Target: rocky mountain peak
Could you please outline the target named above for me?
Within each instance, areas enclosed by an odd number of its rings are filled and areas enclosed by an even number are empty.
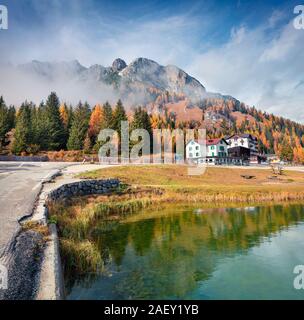
[[[34,61],[17,67],[17,70],[21,72],[27,78],[33,76],[33,82],[38,81],[40,83],[44,82],[46,86],[53,88],[54,84],[60,87],[61,82],[72,82],[77,85],[77,89],[82,88],[90,92],[83,99],[93,95],[99,96],[99,92],[109,92],[109,97],[116,96],[130,102],[130,104],[147,104],[155,101],[159,95],[169,94],[187,98],[190,101],[194,103],[199,102],[206,96],[206,91],[203,85],[197,80],[178,67],[172,65],[164,66],[150,59],[140,57],[134,60],[128,65],[120,58],[115,59],[112,66],[105,67],[99,64],[88,67],[84,67],[76,60],[64,62],[46,62]]]
[[[120,58],[118,58],[114,60],[112,64],[112,69],[115,71],[119,72],[126,68],[127,66],[126,62]]]

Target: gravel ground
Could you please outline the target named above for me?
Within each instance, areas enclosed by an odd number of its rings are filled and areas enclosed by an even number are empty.
[[[8,290],[0,290],[0,300],[29,300],[34,299],[37,287],[37,283],[41,262],[42,260],[44,243],[43,236],[39,233],[32,231],[24,231],[17,237],[10,254],[9,261],[10,259],[8,274]]]

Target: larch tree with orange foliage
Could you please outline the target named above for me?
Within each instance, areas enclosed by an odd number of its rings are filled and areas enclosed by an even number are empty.
[[[101,129],[102,125],[103,118],[103,114],[102,107],[98,104],[97,104],[92,111],[89,123],[89,127],[88,134],[92,144],[93,145],[96,143],[97,137]]]
[[[68,127],[69,117],[67,105],[64,103],[65,104],[61,104],[59,109],[60,115],[60,117],[64,125],[65,129],[69,128]]]

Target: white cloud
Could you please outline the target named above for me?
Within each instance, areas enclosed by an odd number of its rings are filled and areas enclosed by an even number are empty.
[[[274,10],[270,17],[269,16],[268,23],[269,27],[272,28],[276,27],[280,21],[281,22],[286,16],[286,11],[278,10]]]
[[[69,15],[64,14],[62,1],[55,0],[50,7],[41,1],[33,1],[37,15],[47,17],[40,29],[28,30],[21,25],[15,24],[15,29],[10,30],[12,37],[0,42],[0,50],[2,57],[15,63],[21,63],[33,60],[52,61],[72,60],[76,59],[86,66],[97,64],[110,65],[115,58],[120,57],[129,62],[138,57],[146,57],[163,64],[175,64],[197,78],[208,90],[232,95],[246,103],[274,113],[304,122],[303,106],[304,98],[304,85],[300,85],[304,80],[304,64],[303,60],[304,44],[304,31],[294,29],[291,22],[282,27],[282,22],[286,17],[284,11],[274,11],[268,20],[252,30],[244,24],[231,29],[230,37],[225,43],[217,44],[213,42],[209,26],[216,24],[214,17],[205,10],[204,17],[193,17],[196,10],[176,15],[166,15],[160,12],[158,17],[149,15],[128,21],[120,16],[108,16],[92,10],[93,3],[89,0],[85,2],[78,0],[70,1]]]
[[[304,62],[303,58],[304,46],[304,32],[293,27],[292,20],[274,33],[269,32],[269,25],[261,26],[250,30],[243,26],[238,29],[231,30],[231,38],[223,45],[198,55],[189,66],[188,70],[204,83],[209,90],[232,95],[249,104],[270,112],[304,122],[303,106],[304,102],[304,86],[297,86],[304,78]],[[275,23],[273,18],[272,26]]]

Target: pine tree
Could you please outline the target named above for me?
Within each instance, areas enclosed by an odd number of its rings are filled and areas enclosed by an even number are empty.
[[[49,137],[49,141],[48,150],[59,150],[64,148],[66,144],[66,136],[63,123],[61,119],[59,110],[60,104],[59,100],[55,92],[52,92],[48,98],[46,104],[46,119],[47,121],[46,126],[48,131]]]
[[[15,127],[16,123],[16,110],[14,106],[10,106],[8,109],[8,126],[9,130],[13,129]]]
[[[131,125],[131,130],[138,129],[144,129],[148,131],[151,136],[152,132],[152,128],[149,115],[148,114],[146,110],[141,107],[139,107],[135,109],[133,119]]]
[[[84,140],[85,140],[89,125],[90,112],[90,108],[88,104],[87,103],[83,104],[80,101],[74,112],[70,134],[68,141],[67,146],[69,150],[82,150],[84,146]]]
[[[0,100],[0,150],[2,146],[3,145],[6,133],[8,132],[10,128],[9,119],[9,115],[7,106],[6,106],[3,98],[1,95]]]
[[[151,123],[150,118],[146,110],[141,107],[139,107],[135,109],[132,122],[130,127],[131,131],[133,130],[140,129],[144,129],[148,131],[150,138],[150,146],[152,152],[152,138],[153,136],[152,131],[152,127]],[[132,142],[131,140],[130,144],[130,148],[132,148],[135,144],[137,142]]]
[[[35,112],[32,113],[32,120],[31,118],[32,126],[32,132],[34,144],[38,146],[40,150],[47,150],[49,145],[49,123],[47,118],[46,107],[45,105],[42,101],[38,108],[35,109]]]
[[[17,119],[16,124],[16,128],[14,136],[14,139],[12,147],[12,151],[13,153],[18,155],[22,153],[22,152],[26,152],[30,146],[33,137],[32,132],[31,105],[25,101],[20,108]]]
[[[120,99],[118,101],[114,110],[113,114],[112,129],[116,130],[118,133],[119,137],[121,137],[121,121],[125,121],[127,120],[127,116],[123,105]]]
[[[111,105],[107,102],[103,105],[102,110],[102,118],[101,129],[108,129],[112,128],[113,120],[113,111]]]

